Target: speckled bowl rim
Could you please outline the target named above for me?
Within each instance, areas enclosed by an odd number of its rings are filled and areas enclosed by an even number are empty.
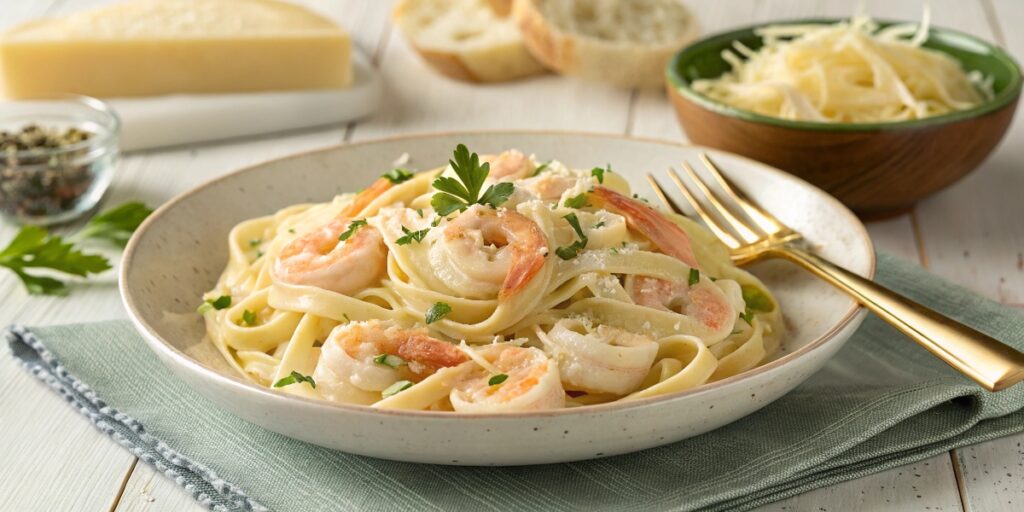
[[[480,131],[455,131],[420,133],[372,139],[301,152],[251,165],[210,180],[176,196],[159,207],[141,224],[126,246],[119,274],[119,292],[132,322],[151,348],[192,371],[204,374],[240,393],[254,392],[268,399],[288,403],[299,402],[313,407],[343,410],[348,413],[437,419],[442,420],[478,418],[505,419],[540,418],[565,415],[583,415],[655,406],[705,393],[749,379],[755,376],[781,367],[823,347],[852,322],[866,312],[861,305],[855,304],[849,308],[837,323],[820,336],[794,351],[758,367],[725,379],[680,392],[640,399],[562,409],[511,413],[463,413],[378,409],[367,406],[347,404],[296,396],[261,387],[240,377],[215,371],[203,365],[168,342],[148,323],[142,318],[132,293],[127,287],[127,274],[135,263],[135,252],[144,234],[178,203],[208,187],[268,164],[310,154],[337,151],[353,147],[387,143],[403,140],[475,135],[487,135],[498,137],[509,135],[559,136],[564,135],[628,140],[689,149],[701,147],[658,139],[578,131],[536,130],[484,130]],[[803,180],[762,163],[737,155],[729,155],[769,173],[778,175],[783,181],[790,180],[801,182],[821,194],[822,200],[832,205],[861,235],[860,239],[869,258],[867,279],[873,278],[876,270],[876,257],[873,243],[865,227],[853,213],[835,198]]]
[[[740,109],[712,99],[693,90],[688,80],[682,77],[679,70],[682,62],[709,51],[709,47],[719,46],[722,42],[735,40],[757,29],[771,25],[799,23],[836,23],[847,18],[800,18],[761,23],[711,35],[686,46],[671,58],[666,68],[666,83],[671,94],[676,94],[691,102],[716,113],[750,122],[786,128],[825,132],[855,132],[900,130],[942,125],[983,116],[1011,104],[1020,96],[1022,88],[1022,74],[1020,66],[1013,57],[1000,47],[971,34],[951,29],[931,26],[930,32],[966,39],[990,52],[987,57],[997,60],[1009,70],[1012,76],[1008,85],[993,98],[973,108],[921,119],[892,122],[858,123],[838,123],[788,120],[756,113],[748,110]],[[882,26],[910,23],[890,20],[874,20]]]

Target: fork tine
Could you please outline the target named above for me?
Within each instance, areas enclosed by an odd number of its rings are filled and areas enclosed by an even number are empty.
[[[660,185],[651,173],[647,173],[646,177],[648,182],[654,191],[659,200],[665,208],[674,212],[680,215],[686,215],[683,209],[672,199],[666,195]]]
[[[732,249],[736,249],[742,245],[736,237],[728,232],[728,228],[721,224],[694,196],[683,182],[674,169],[669,168],[668,171],[669,176],[683,195],[686,200],[702,219],[710,230],[724,243]]]
[[[711,160],[707,154],[702,152],[699,157],[702,162],[712,175],[720,186],[723,191],[742,208],[749,218],[753,220],[763,231],[769,235],[773,235],[787,230],[787,227],[766,211],[747,199],[743,193],[735,188],[729,180],[725,177]]]
[[[688,163],[683,162],[682,167],[697,187],[704,195],[711,204],[718,212],[732,227],[746,243],[755,243],[763,237],[757,233],[745,222],[741,220],[724,204],[719,199],[708,187]]]

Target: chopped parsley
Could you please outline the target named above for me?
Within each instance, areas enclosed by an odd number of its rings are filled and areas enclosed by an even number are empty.
[[[257,314],[247,309],[245,309],[242,316],[242,320],[244,325],[249,326],[254,326],[257,321]]]
[[[416,209],[416,211],[419,217],[422,218],[424,217],[424,214],[422,209],[420,208],[418,209]]]
[[[569,260],[574,258],[586,247],[588,240],[581,227],[578,219],[574,212],[564,216],[580,239],[568,246],[564,246],[556,248],[556,253],[562,260]]]
[[[345,321],[345,323],[351,323],[351,320],[347,314],[348,313],[343,313],[342,315]]]
[[[453,212],[463,210],[473,204],[484,204],[496,207],[505,202],[514,190],[514,185],[508,182],[504,182],[493,185],[484,190],[481,196],[481,190],[490,170],[489,163],[480,164],[478,154],[469,152],[464,144],[459,144],[453,154],[453,158],[449,162],[458,179],[445,176],[441,176],[435,179],[432,186],[440,192],[434,194],[431,200],[431,205],[439,215],[446,216]]]
[[[207,299],[195,310],[200,314],[204,314],[212,310],[222,310],[231,306],[232,298],[230,295],[222,295],[214,299]]]
[[[425,320],[426,324],[430,324],[439,320],[451,312],[452,310],[451,306],[443,302],[437,302],[428,309],[425,314]]]
[[[605,222],[603,221],[601,221],[599,222],[593,226],[594,229],[598,229],[605,226]]]
[[[339,238],[340,241],[344,241],[351,237],[360,227],[368,225],[366,219],[361,219],[352,221],[348,226],[347,230],[340,235]]]
[[[249,242],[250,247],[256,247],[263,243],[262,239],[251,239]]]
[[[592,168],[591,173],[592,176],[596,177],[599,183],[603,184],[604,176],[606,172],[612,172],[610,164],[607,164],[605,168],[596,167]]]
[[[435,227],[439,225],[442,221],[444,217],[438,216],[431,222],[431,227]]]
[[[387,398],[394,395],[399,393],[413,386],[413,382],[406,380],[401,380],[396,382],[384,390],[382,392],[382,398]]]
[[[292,371],[291,374],[279,380],[273,384],[274,389],[298,383],[307,382],[312,388],[316,389],[316,384],[313,377],[304,375],[296,371]]]
[[[290,228],[286,231],[291,234],[295,234],[296,232],[294,228]]]
[[[547,170],[551,163],[551,161],[548,161],[537,166],[532,176],[530,177],[534,177]]]
[[[401,229],[405,235],[399,238],[394,242],[398,245],[406,245],[414,241],[420,244],[431,228],[415,231],[411,231],[402,225]]]
[[[586,193],[582,193],[578,195],[565,200],[564,205],[565,207],[578,209],[583,207],[587,205],[587,200]]]
[[[688,286],[692,286],[698,283],[700,279],[700,274],[699,270],[695,268],[691,268],[689,271],[688,280]]]
[[[413,174],[406,170],[401,168],[395,168],[383,174],[382,177],[388,179],[393,184],[399,184],[409,180],[413,177]]]
[[[498,374],[490,377],[488,381],[488,386],[495,386],[500,384],[504,382],[508,379],[508,374]]]
[[[374,363],[386,366],[393,368],[406,364],[406,361],[402,358],[398,356],[389,354],[381,354],[373,358]]]
[[[747,324],[752,326],[753,312],[748,309],[743,312],[739,314],[739,318],[745,321]]]

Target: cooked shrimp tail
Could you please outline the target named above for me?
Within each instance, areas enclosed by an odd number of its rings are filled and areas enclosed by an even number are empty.
[[[630,226],[654,243],[661,252],[674,257],[693,268],[700,268],[694,255],[688,235],[677,225],[660,212],[642,202],[625,196],[605,187],[597,186],[590,195],[591,200],[596,206],[603,207],[624,216]]]

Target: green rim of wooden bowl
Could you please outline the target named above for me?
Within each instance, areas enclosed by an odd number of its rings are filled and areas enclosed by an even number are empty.
[[[993,78],[994,98],[976,107],[922,119],[892,122],[858,123],[837,123],[788,120],[764,115],[726,105],[694,91],[690,85],[693,80],[714,78],[731,69],[720,53],[737,40],[755,49],[761,47],[761,38],[755,34],[755,30],[764,26],[794,23],[837,23],[843,19],[818,18],[779,21],[751,26],[711,36],[691,44],[676,54],[670,61],[666,71],[668,83],[672,90],[689,100],[711,111],[748,121],[788,128],[821,131],[865,131],[894,130],[938,125],[978,117],[997,110],[1013,102],[1020,95],[1022,84],[1021,69],[1015,60],[1001,48],[972,35],[950,29],[931,27],[928,40],[922,46],[944,52],[958,60],[966,71],[977,70]],[[877,21],[881,27],[905,22]]]

